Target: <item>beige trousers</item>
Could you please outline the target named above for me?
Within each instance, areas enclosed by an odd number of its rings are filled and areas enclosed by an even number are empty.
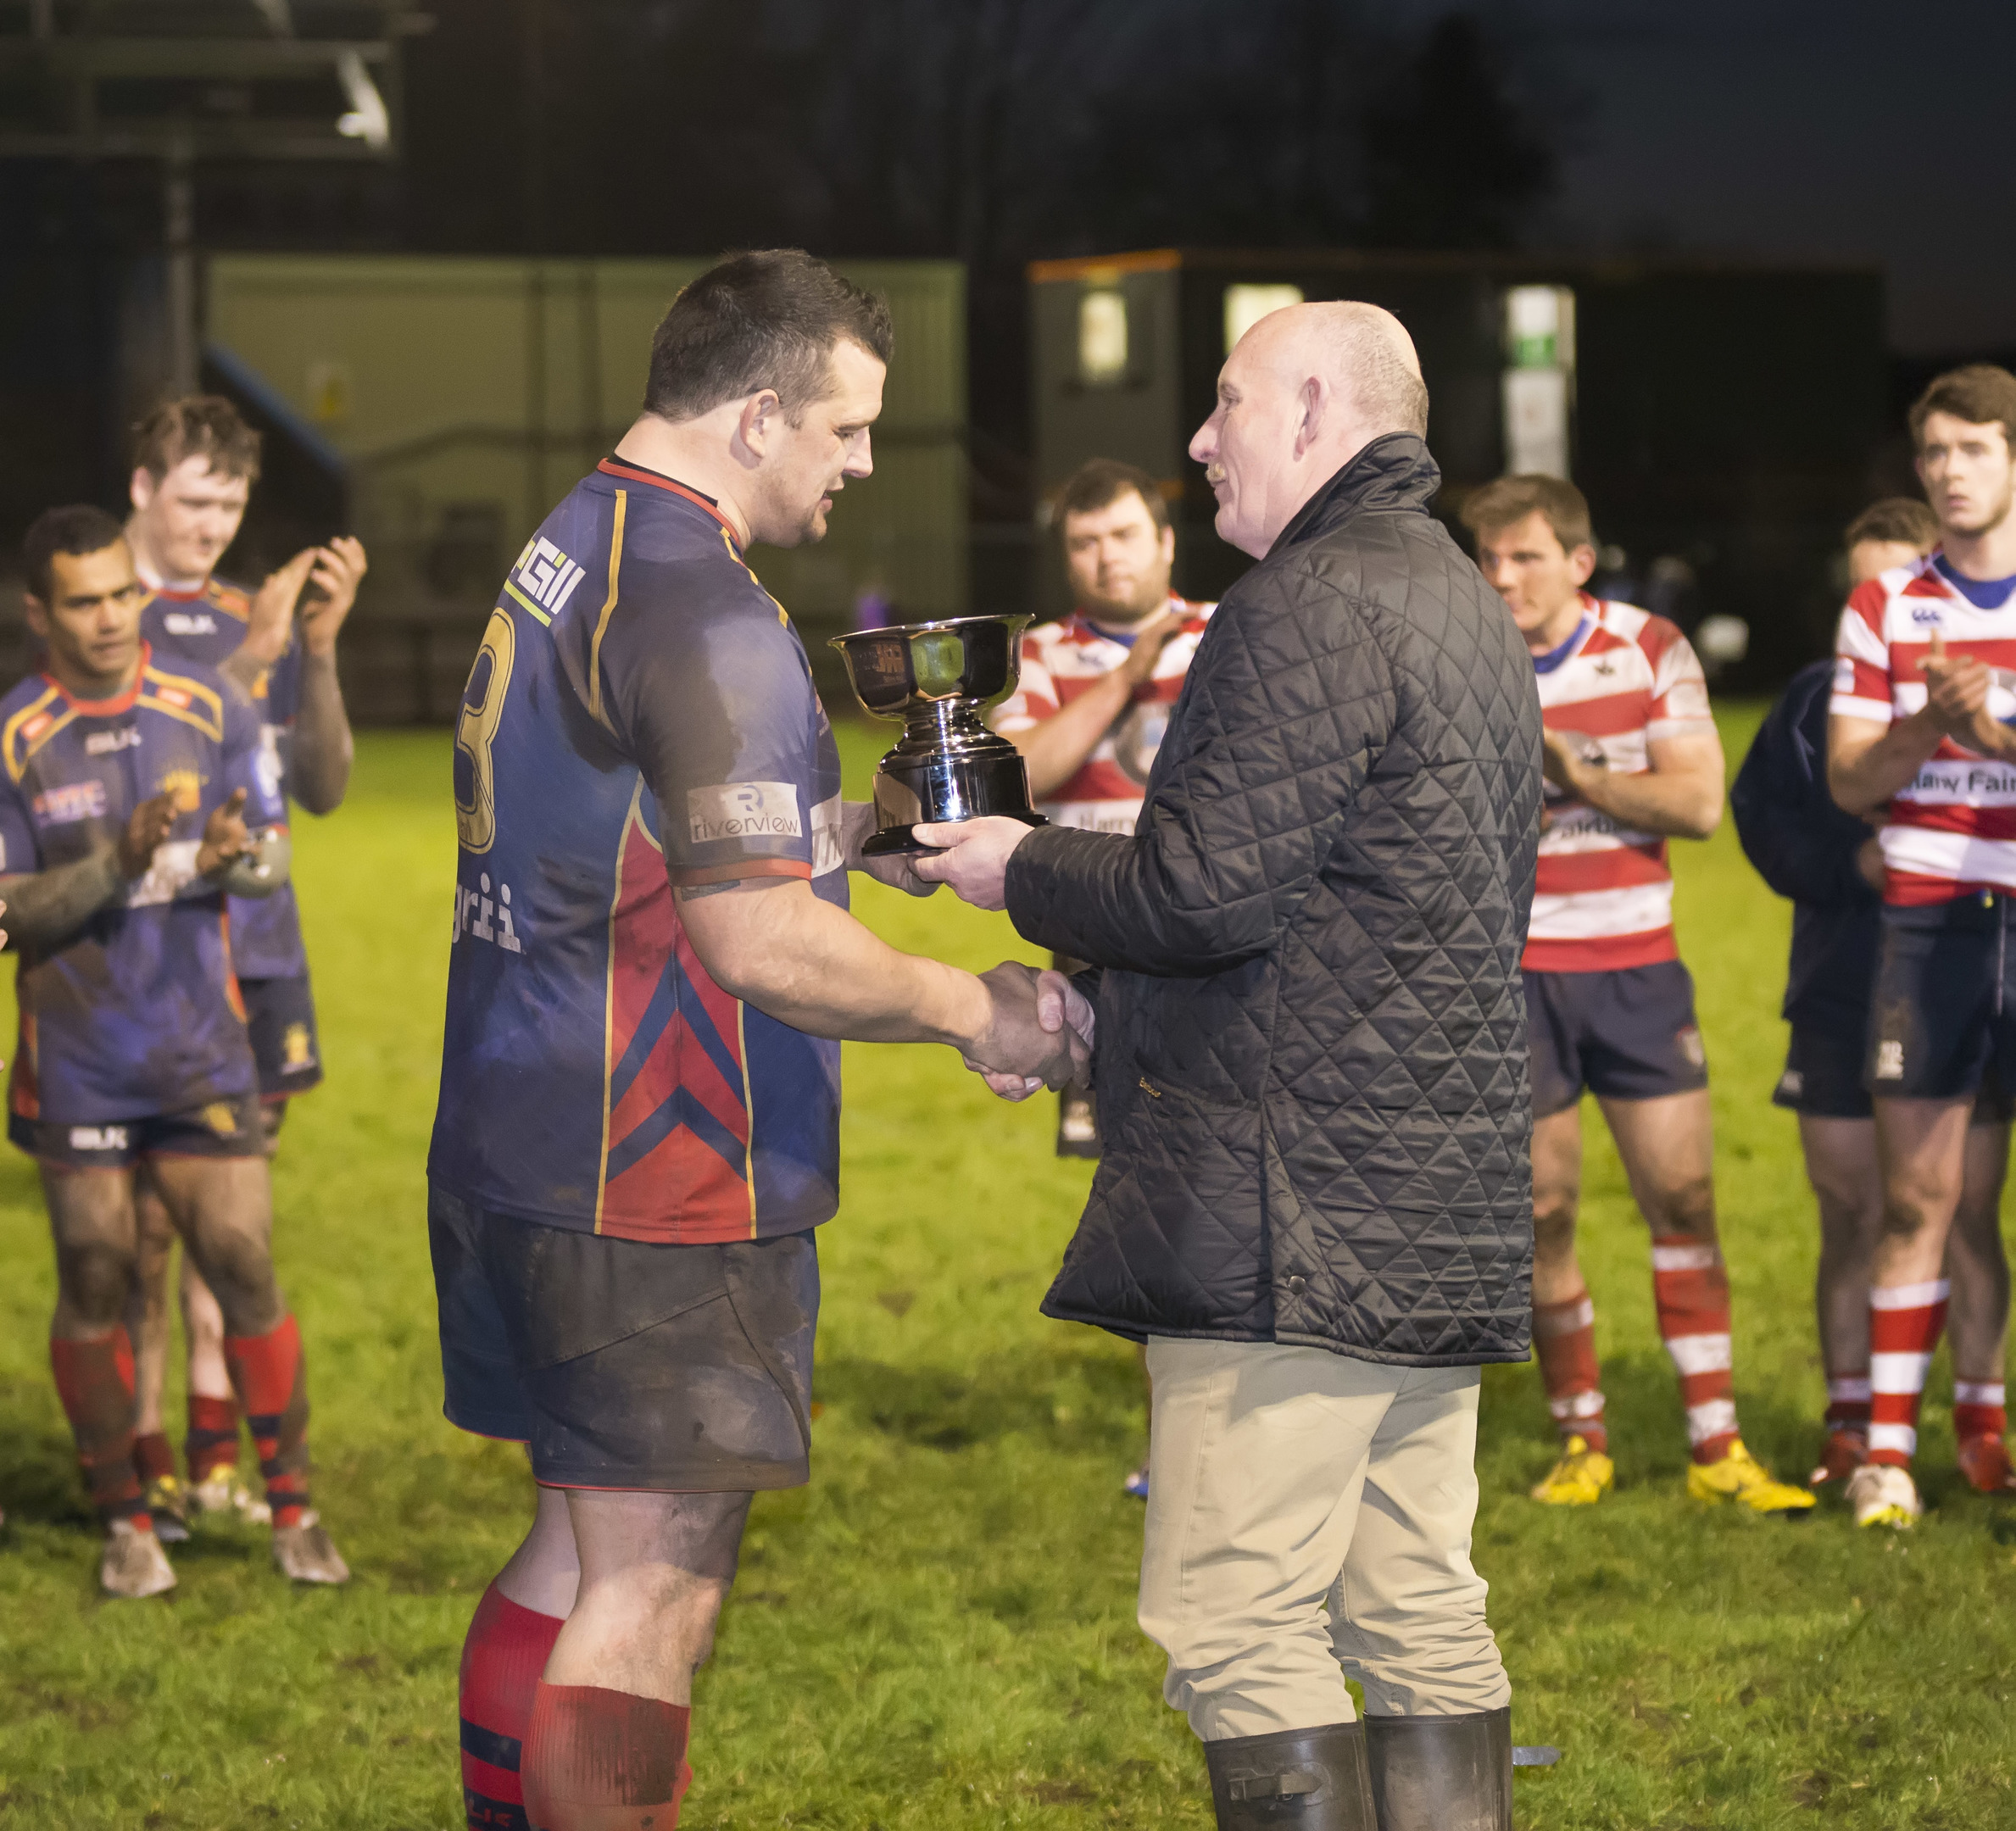
[[[1509,1703],[1510,1686],[1485,1615],[1486,1586],[1469,1561],[1478,1489],[1473,1466],[1479,1383],[1477,1367],[1407,1368],[1359,1361],[1320,1349],[1153,1338],[1146,1352],[1153,1395],[1150,1465],[1139,1622],[1170,1657],[1164,1696],[1207,1741],[1350,1722],[1354,1716],[1345,1672],[1361,1681],[1370,1715],[1451,1715],[1492,1710]]]

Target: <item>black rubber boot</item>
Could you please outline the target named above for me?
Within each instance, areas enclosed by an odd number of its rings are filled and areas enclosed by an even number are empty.
[[[1206,1742],[1205,1748],[1219,1831],[1376,1831],[1364,1724],[1353,1722]]]
[[[1490,1711],[1445,1717],[1371,1717],[1364,1720],[1378,1831],[1512,1831],[1512,1762],[1509,1706]]]

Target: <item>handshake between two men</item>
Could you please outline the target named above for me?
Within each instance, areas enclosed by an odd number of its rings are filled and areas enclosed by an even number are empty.
[[[700,961],[721,988],[808,1035],[867,1041],[946,1043],[1000,1096],[1016,1101],[1083,1077],[1090,1060],[1095,1020],[1090,1003],[1061,974],[1007,960],[979,976],[888,946],[816,888],[827,881],[760,877],[679,889],[681,921]],[[843,864],[913,895],[927,896],[944,881],[978,908],[1000,909],[998,869],[992,902],[986,899],[985,871],[1029,828],[999,819],[918,829],[932,843],[955,849],[912,858],[863,858],[860,845],[876,829],[872,805],[848,803],[842,810]],[[972,870],[951,865],[984,838]]]

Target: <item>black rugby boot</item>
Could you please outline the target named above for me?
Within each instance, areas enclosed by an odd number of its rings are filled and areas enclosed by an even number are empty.
[[[1364,1724],[1350,1722],[1205,1743],[1218,1831],[1377,1831]]]
[[[1376,1802],[1378,1831],[1512,1831],[1512,1751],[1509,1706],[1490,1711],[1440,1717],[1369,1717],[1365,1721],[1372,1788]]]

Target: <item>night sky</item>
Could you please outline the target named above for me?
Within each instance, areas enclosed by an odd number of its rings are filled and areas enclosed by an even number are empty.
[[[1904,8],[1887,0],[1529,0],[1492,14],[1518,47],[1530,80],[1556,88],[1568,130],[1559,190],[1529,236],[1533,242],[1728,251],[1764,259],[1875,260],[1887,268],[1892,343],[1902,353],[1930,355],[2016,347],[2016,176],[2011,97],[2016,70],[2016,7],[1977,0]],[[1433,16],[1440,8],[1409,6],[1406,16]]]

